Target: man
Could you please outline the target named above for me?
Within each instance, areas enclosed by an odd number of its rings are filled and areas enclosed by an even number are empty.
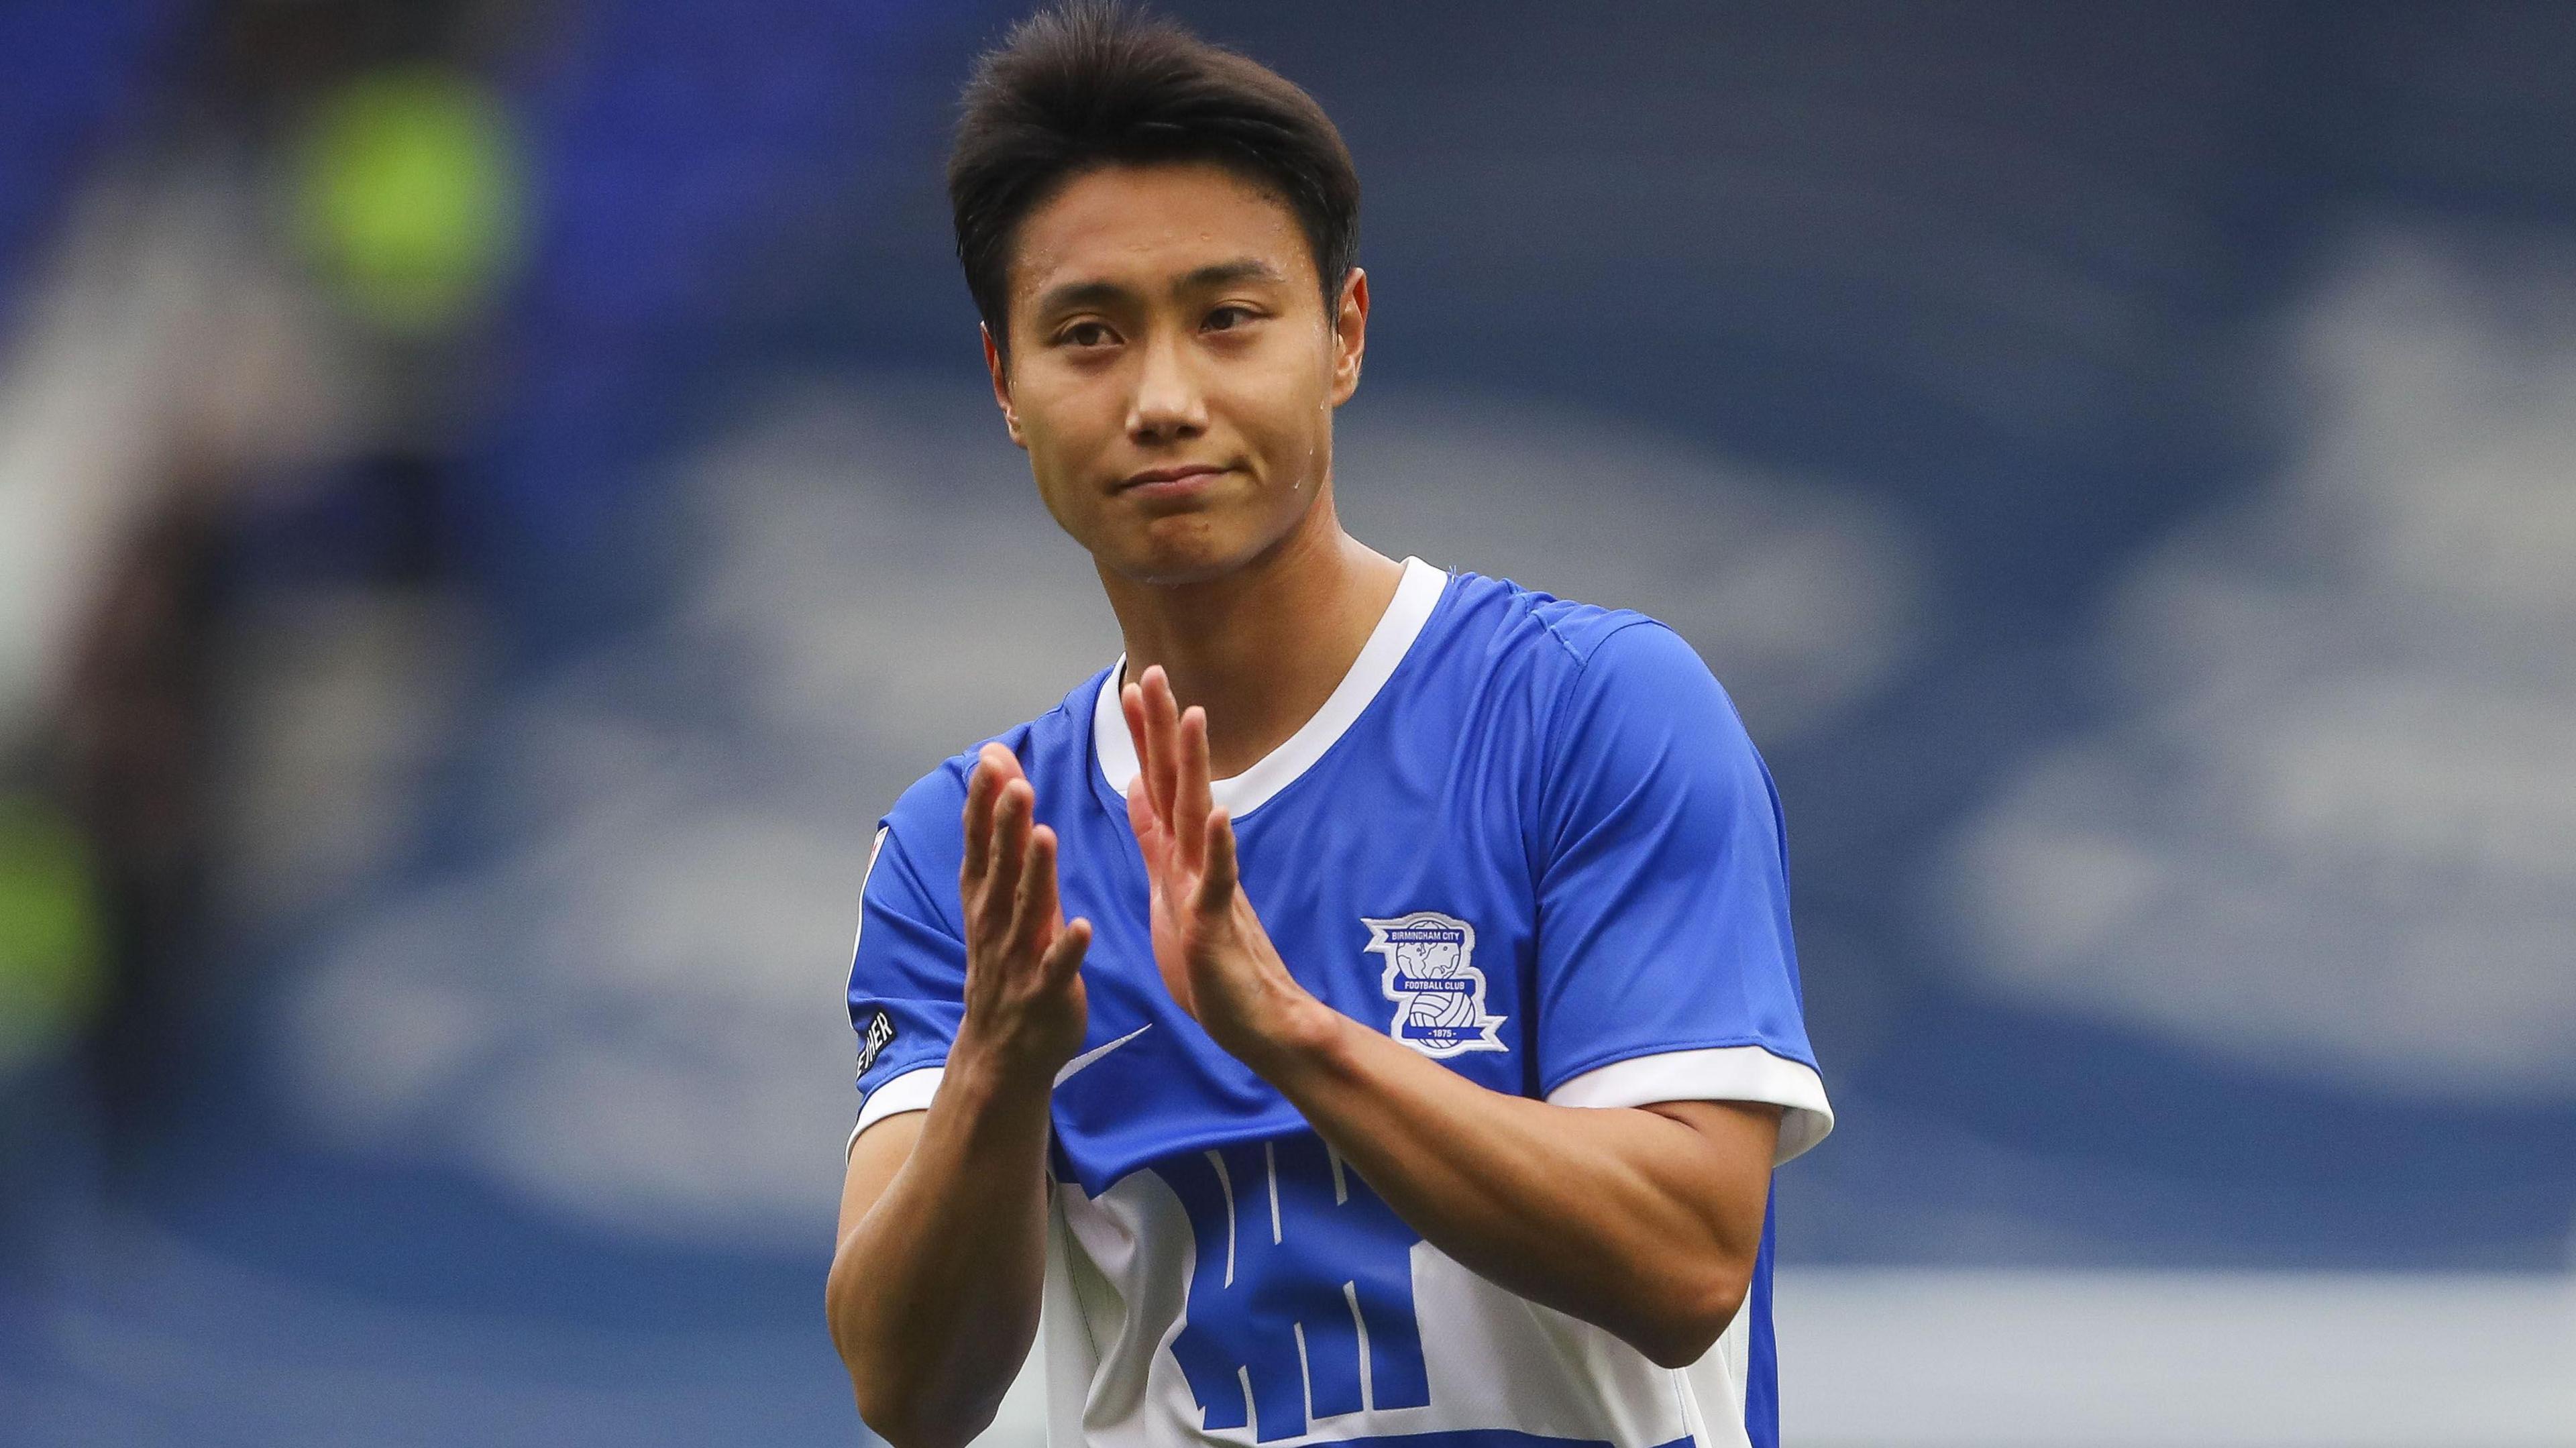
[[[1358,385],[1370,296],[1354,255],[1358,185],[1335,129],[1305,93],[1249,61],[1110,6],[1077,2],[1022,24],[970,83],[948,180],[996,399],[1055,520],[1093,556],[1127,651],[1048,714],[933,771],[885,816],[866,880],[849,993],[864,1098],[851,1146],[828,1314],[865,1420],[898,1448],[949,1448],[984,1428],[1044,1320],[1050,1427],[1058,1445],[1419,1441],[1420,1448],[1772,1443],[1775,1435],[1768,1303],[1770,1170],[1824,1136],[1832,1119],[1801,1023],[1776,797],[1730,703],[1690,648],[1660,624],[1373,552],[1340,529],[1333,501],[1332,413]]]

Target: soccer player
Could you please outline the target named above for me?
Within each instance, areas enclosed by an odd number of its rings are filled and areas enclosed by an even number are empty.
[[[1331,421],[1358,384],[1371,294],[1354,260],[1358,189],[1347,150],[1316,103],[1281,77],[1170,25],[1079,2],[1023,22],[974,73],[948,171],[957,237],[1001,414],[1056,522],[1092,555],[1127,651],[1047,714],[933,770],[884,816],[865,881],[849,989],[860,1088],[827,1310],[864,1419],[898,1448],[952,1448],[983,1430],[1043,1324],[1049,1424],[1056,1445],[1360,1443],[1465,1448],[1773,1443],[1770,1174],[1832,1123],[1802,1023],[1776,794],[1726,695],[1685,642],[1655,621],[1371,551],[1337,523]]]

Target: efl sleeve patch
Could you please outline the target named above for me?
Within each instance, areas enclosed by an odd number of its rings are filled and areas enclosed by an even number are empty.
[[[899,1074],[943,1062],[962,1019],[965,944],[946,922],[956,907],[953,886],[941,891],[927,884],[905,848],[904,837],[890,829],[884,831],[861,892],[861,918],[854,942],[848,989],[848,1017],[857,1045],[855,1086],[865,1095]]]
[[[896,1034],[895,1024],[885,1010],[877,1010],[864,1030],[856,1065],[856,1075],[863,1078],[873,1066],[882,1050],[894,1041]]]

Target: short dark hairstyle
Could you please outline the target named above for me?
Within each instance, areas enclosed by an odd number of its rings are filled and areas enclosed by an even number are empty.
[[[1348,149],[1322,108],[1299,87],[1237,52],[1206,42],[1175,22],[1141,13],[1118,0],[1067,0],[1020,21],[999,46],[980,57],[965,91],[946,173],[959,255],[974,302],[999,347],[1006,349],[1009,274],[1019,223],[1071,179],[1108,165],[1203,161],[1221,164],[1279,196],[1294,213],[1312,248],[1329,318],[1356,257],[1359,187]]]

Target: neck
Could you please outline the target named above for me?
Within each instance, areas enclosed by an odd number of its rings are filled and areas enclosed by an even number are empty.
[[[1207,710],[1212,773],[1221,779],[1241,773],[1288,739],[1322,707],[1351,667],[1395,595],[1403,568],[1341,530],[1327,494],[1291,534],[1251,563],[1219,578],[1179,585],[1146,584],[1102,570],[1102,581],[1125,638],[1128,680],[1157,664],[1165,669],[1181,708],[1197,705]]]

